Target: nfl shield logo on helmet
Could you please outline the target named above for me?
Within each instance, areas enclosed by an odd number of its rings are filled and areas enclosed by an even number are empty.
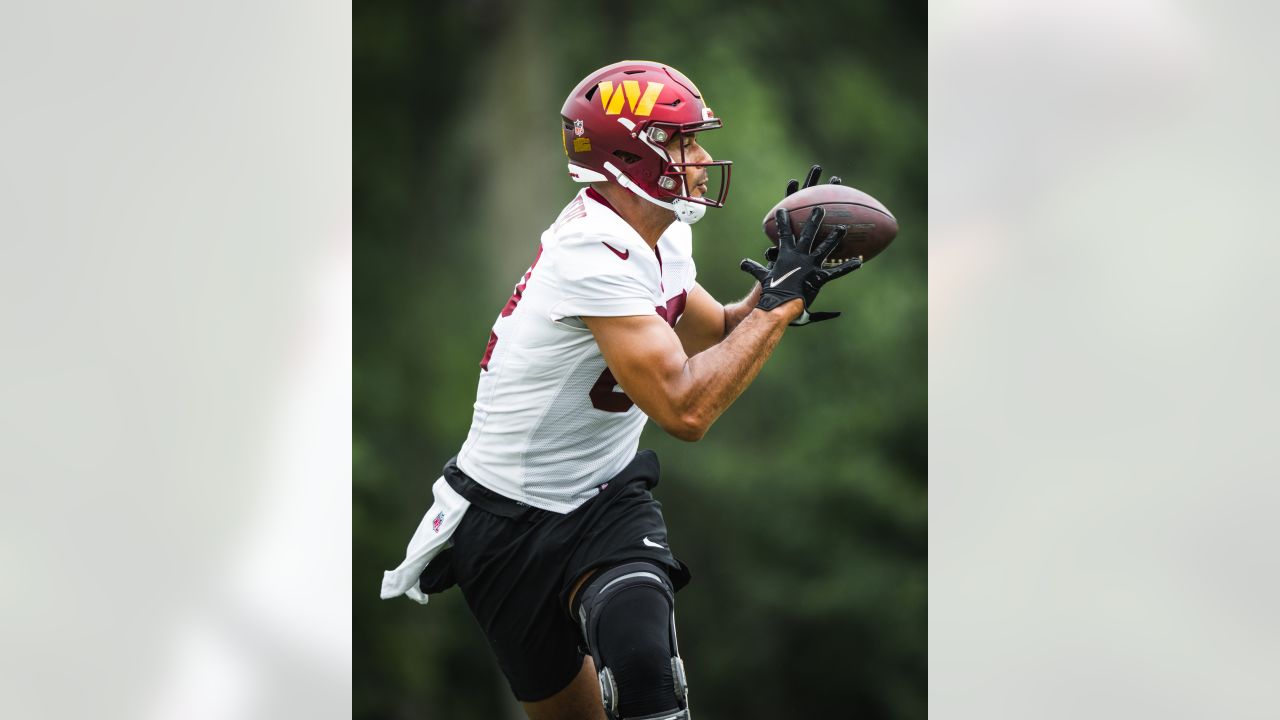
[[[432,524],[434,533],[438,533],[439,532],[445,516],[445,514],[442,510],[433,520]]]
[[[584,123],[582,119],[578,119],[574,121],[574,135],[577,137],[582,137],[585,131],[584,128]]]

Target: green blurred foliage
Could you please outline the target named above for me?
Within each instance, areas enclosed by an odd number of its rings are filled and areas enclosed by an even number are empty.
[[[479,359],[494,318],[536,250],[539,235],[578,188],[565,174],[557,114],[566,94],[588,71],[621,59],[654,59],[672,64],[695,80],[726,127],[701,138],[713,156],[735,161],[729,204],[694,227],[699,282],[722,301],[734,300],[750,288],[737,262],[767,247],[759,222],[791,179],[816,162],[883,201],[900,220],[900,238],[870,265],[824,290],[818,307],[845,311],[835,322],[790,330],[756,382],[698,444],[682,444],[650,426],[641,444],[658,450],[665,468],[660,488],[674,548],[693,569],[694,581],[679,596],[679,628],[699,720],[766,718],[924,718],[926,706],[926,5],[918,1],[695,4],[656,0],[645,4],[371,1],[354,4],[355,135],[354,444],[355,718],[511,718],[512,702],[478,627],[456,590],[434,597],[426,609],[404,599],[380,601],[375,590],[383,570],[395,566],[430,500],[430,485],[468,432]]]

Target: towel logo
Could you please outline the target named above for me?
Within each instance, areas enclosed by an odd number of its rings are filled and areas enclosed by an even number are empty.
[[[439,533],[441,527],[445,516],[445,514],[442,510],[434,519],[432,523],[433,530],[435,533]]]

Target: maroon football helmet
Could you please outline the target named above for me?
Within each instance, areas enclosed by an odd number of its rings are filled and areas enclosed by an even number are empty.
[[[624,61],[601,68],[587,76],[569,95],[562,108],[564,146],[570,176],[579,183],[613,181],[651,202],[674,212],[680,221],[691,224],[702,218],[707,207],[722,207],[727,199],[732,161],[687,162],[682,147],[678,159],[669,154],[664,145],[680,135],[721,128],[722,123],[706,105],[697,87],[683,73],[659,63],[643,61]],[[693,197],[685,183],[685,169],[692,167],[707,167],[709,188],[717,187],[709,175],[713,169],[720,169],[717,197]]]

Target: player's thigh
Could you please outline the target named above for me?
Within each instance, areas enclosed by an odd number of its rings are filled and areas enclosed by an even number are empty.
[[[605,720],[605,716],[599,688],[599,683],[592,658],[586,655],[580,672],[568,686],[548,699],[536,702],[523,702],[523,707],[530,720]]]
[[[571,590],[566,608],[571,618],[574,616],[573,609],[573,605],[578,593],[586,582],[597,572],[599,568],[594,568],[583,573],[579,576]],[[590,656],[586,659],[590,660]]]

